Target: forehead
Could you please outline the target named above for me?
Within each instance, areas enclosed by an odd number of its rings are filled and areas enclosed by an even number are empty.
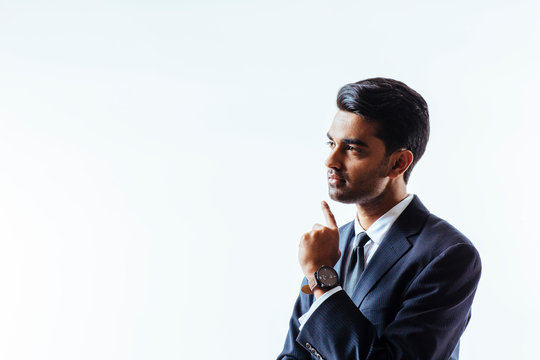
[[[332,124],[328,132],[331,137],[336,140],[339,139],[359,139],[365,141],[369,141],[369,139],[376,137],[376,127],[375,123],[367,121],[363,116],[349,112],[339,110],[334,117]]]

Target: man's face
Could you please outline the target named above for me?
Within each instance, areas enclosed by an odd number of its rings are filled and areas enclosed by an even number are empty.
[[[329,196],[334,200],[345,203],[354,203],[367,204],[378,198],[384,191],[388,183],[389,159],[386,155],[386,148],[382,140],[376,137],[376,125],[367,121],[360,115],[339,110],[338,111],[328,132],[330,153],[325,163],[328,169]]]

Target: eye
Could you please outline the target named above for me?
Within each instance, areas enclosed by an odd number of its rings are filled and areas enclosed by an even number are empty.
[[[333,148],[335,145],[336,144],[332,141],[330,140],[326,142],[326,145],[330,147],[331,148]]]
[[[357,152],[361,152],[362,150],[360,148],[350,145],[349,145],[345,148],[348,150],[356,151]]]

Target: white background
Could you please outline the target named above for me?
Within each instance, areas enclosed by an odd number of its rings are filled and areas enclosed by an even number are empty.
[[[538,111],[540,79],[540,7],[532,1],[165,1],[0,1],[0,359],[273,359],[280,352],[302,275],[296,259],[299,237],[322,219],[319,202],[327,197],[325,174],[325,135],[335,111],[335,97],[342,84],[380,75],[402,80],[422,94],[430,106],[432,132],[426,154],[412,174],[409,191],[418,194],[429,210],[451,222],[475,243],[483,259],[483,273],[469,326],[462,338],[462,359],[537,359],[540,292],[538,264],[539,240],[537,228],[539,210]],[[340,225],[353,219],[354,207],[330,202]]]

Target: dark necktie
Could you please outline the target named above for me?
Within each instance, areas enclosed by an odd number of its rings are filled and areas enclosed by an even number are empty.
[[[366,232],[362,232],[358,234],[355,243],[357,244],[354,248],[351,255],[347,269],[344,288],[346,292],[349,296],[352,296],[353,292],[360,277],[364,269],[364,246],[370,239]]]

